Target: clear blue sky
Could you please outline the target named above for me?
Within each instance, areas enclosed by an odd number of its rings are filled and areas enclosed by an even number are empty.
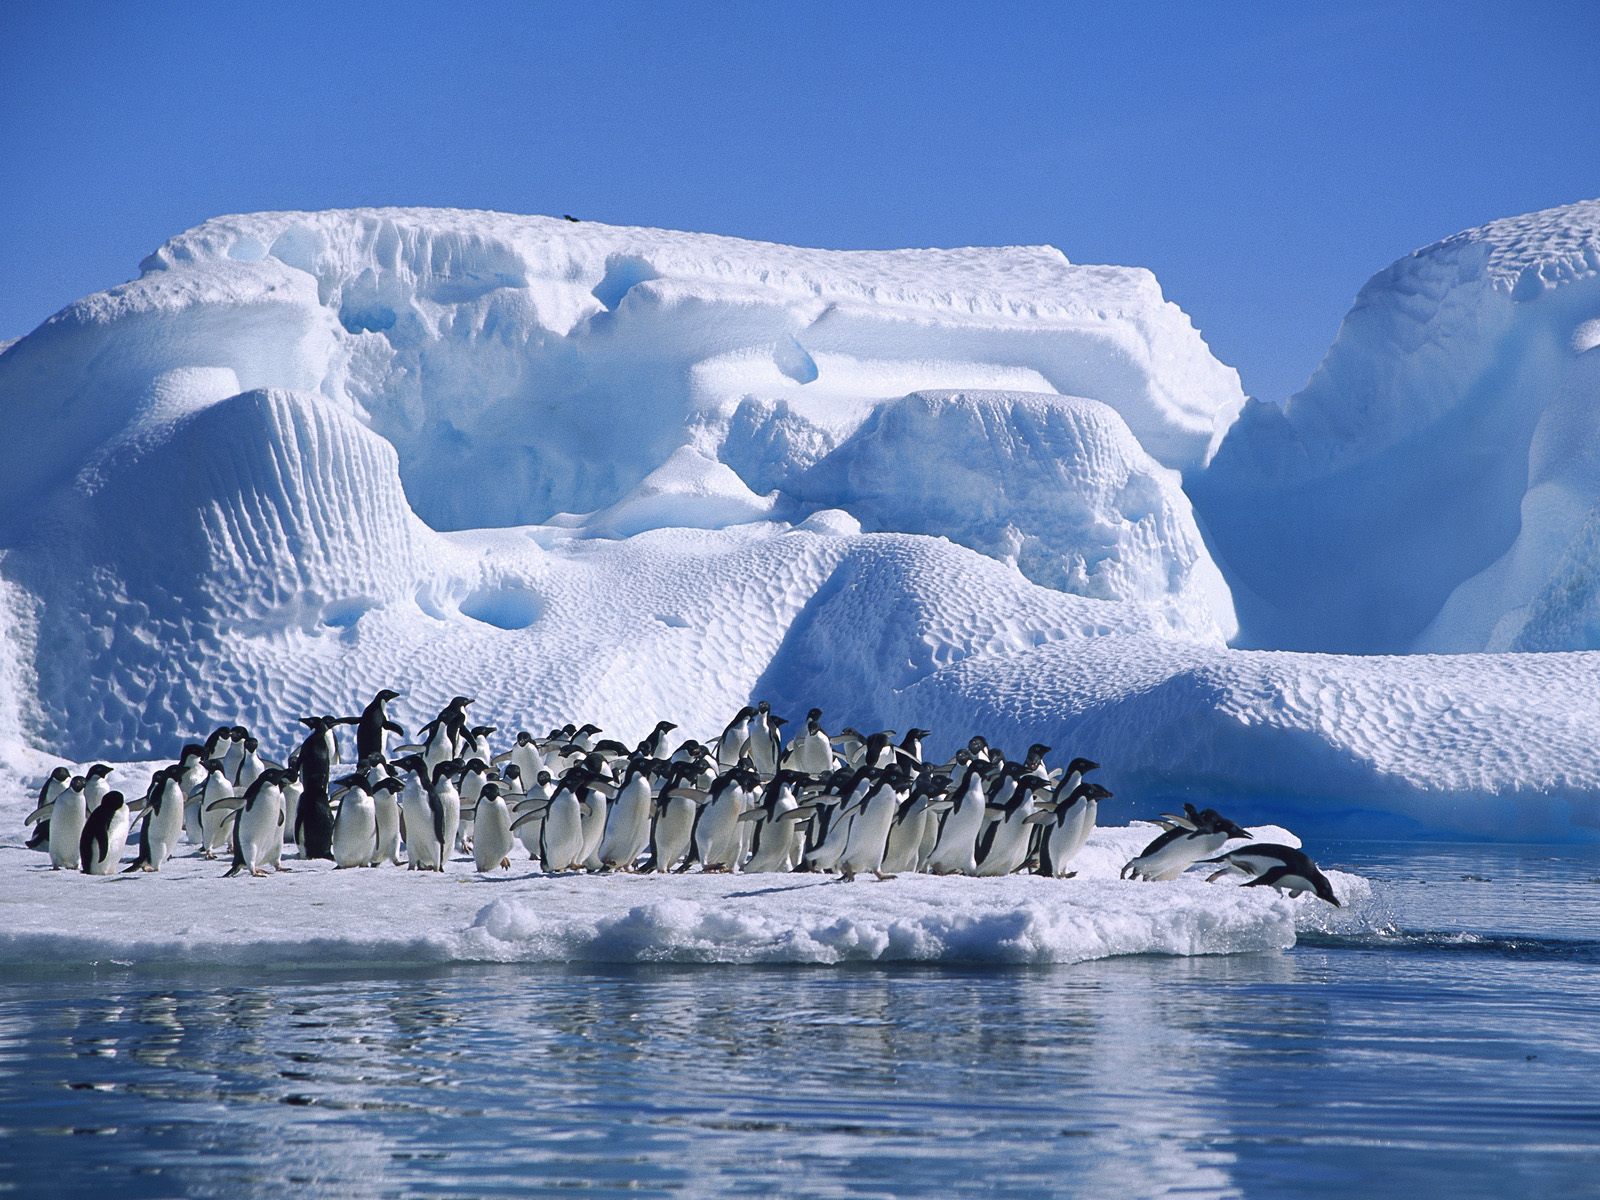
[[[0,338],[22,334],[74,297],[133,276],[142,257],[168,236],[219,212],[377,204],[431,204],[556,213],[837,248],[1051,242],[1076,261],[1148,265],[1255,395],[1278,400],[1304,383],[1363,279],[1407,250],[1491,218],[1600,194],[1600,11],[1594,3],[1096,4],[442,3],[92,3],[10,0],[0,6]]]

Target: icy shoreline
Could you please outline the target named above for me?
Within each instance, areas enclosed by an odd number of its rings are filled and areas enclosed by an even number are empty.
[[[452,963],[877,963],[1065,964],[1134,953],[1178,956],[1281,951],[1293,946],[1297,931],[1356,921],[1370,888],[1362,878],[1330,871],[1336,891],[1359,911],[1336,911],[1308,896],[1293,901],[1267,889],[1205,883],[1198,871],[1169,884],[1117,880],[1118,868],[1158,831],[1149,825],[1099,830],[1083,852],[1080,877],[1061,881],[1025,875],[994,879],[916,876],[846,885],[824,875],[544,876],[518,860],[509,872],[479,876],[461,859],[444,875],[390,869],[334,871],[330,864],[286,859],[290,873],[260,880],[221,878],[227,865],[184,854],[159,873],[94,877],[51,871],[45,858],[7,837],[0,853],[0,968],[60,969],[85,966],[309,968],[434,966]],[[1283,838],[1284,831],[1261,828],[1257,838]]]

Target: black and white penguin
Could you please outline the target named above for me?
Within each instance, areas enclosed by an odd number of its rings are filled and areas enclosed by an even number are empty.
[[[35,810],[27,817],[25,823],[36,826],[26,844],[29,849],[48,848],[51,809],[57,797],[69,787],[72,773],[66,766],[58,766],[46,778],[41,785]]]
[[[107,875],[115,873],[124,850],[132,814],[120,791],[109,791],[96,808],[87,816],[80,839],[80,867],[82,872],[91,875]]]
[[[1043,825],[1036,874],[1062,879],[1075,873],[1067,870],[1068,865],[1083,847],[1096,825],[1098,802],[1113,797],[1111,792],[1096,783],[1080,783],[1064,796],[1058,786],[1057,799],[1052,809],[1038,813],[1031,819]],[[1081,778],[1081,774],[1069,771],[1062,781],[1075,777]]]
[[[283,842],[284,813],[282,787],[291,774],[287,768],[268,767],[242,794],[216,801],[219,807],[233,810],[237,814],[233,829],[232,862],[225,878],[247,872],[253,877],[265,876],[269,867],[277,868]]]
[[[1188,866],[1216,852],[1228,841],[1236,838],[1249,839],[1253,836],[1212,809],[1196,810],[1192,804],[1185,804],[1183,816],[1164,816],[1162,823],[1168,827],[1122,868],[1120,878],[1156,881],[1167,881],[1177,878]]]
[[[955,801],[942,823],[938,839],[926,865],[928,871],[935,874],[977,874],[976,845],[987,815],[988,801],[983,763],[969,756],[963,775],[954,789]]]
[[[158,769],[153,776],[145,798],[145,813],[141,828],[140,847],[134,863],[126,872],[158,872],[171,856],[183,831],[185,797],[182,790],[181,779],[182,771],[179,764]]]
[[[997,820],[980,835],[977,847],[977,875],[981,877],[995,877],[1008,875],[1020,869],[1026,862],[1033,826],[1030,822],[1036,811],[1037,792],[1048,785],[1048,780],[1032,774],[1014,775],[1008,773],[1006,780],[1012,784],[1008,795],[1004,788],[997,799]]]
[[[1215,858],[1198,860],[1203,863],[1221,865],[1219,870],[1208,876],[1208,883],[1234,872],[1247,876],[1249,880],[1242,886],[1268,886],[1287,893],[1293,897],[1309,892],[1335,907],[1341,906],[1329,880],[1302,850],[1285,845],[1266,843],[1247,846]]]
[[[670,721],[662,720],[657,723],[650,734],[638,744],[634,753],[647,760],[661,760],[664,756],[666,735],[679,727]]]
[[[820,777],[833,769],[832,743],[821,725],[822,709],[812,708],[807,715],[805,729],[794,737],[784,755],[783,765],[792,770]]]
[[[53,870],[78,870],[81,864],[81,837],[89,812],[85,794],[87,781],[84,776],[73,776],[66,787],[56,796],[52,806],[48,848]]]
[[[516,841],[511,829],[512,818],[497,781],[490,781],[483,786],[477,798],[474,825],[475,829],[473,846],[474,864],[479,873],[486,873],[497,868],[510,869],[510,852]]]
[[[719,736],[715,744],[714,753],[718,770],[725,771],[737,766],[740,759],[746,755],[751,732],[751,723],[758,711],[755,707],[745,706],[740,709]]]
[[[356,720],[357,760],[362,761],[374,755],[387,759],[389,733],[404,738],[405,732],[402,726],[390,719],[387,709],[389,703],[402,697],[402,693],[386,688],[378,692]]]
[[[842,881],[851,882],[858,873],[870,872],[881,881],[895,878],[883,868],[889,835],[897,812],[910,795],[913,784],[911,773],[898,764],[883,771],[859,803],[851,821],[848,835],[837,865]]]

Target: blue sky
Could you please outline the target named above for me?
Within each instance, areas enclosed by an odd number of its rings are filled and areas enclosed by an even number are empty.
[[[1278,400],[1304,383],[1364,278],[1408,250],[1488,219],[1600,194],[1600,22],[1591,3],[1437,4],[609,4],[605,3],[153,4],[8,1],[0,11],[0,338],[21,334],[76,296],[124,280],[161,240],[211,215],[238,210],[428,203],[554,213],[838,248],[1051,242],[1077,261],[1148,265],[1254,395]]]

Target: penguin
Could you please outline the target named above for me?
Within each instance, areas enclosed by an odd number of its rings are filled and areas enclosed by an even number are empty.
[[[540,856],[543,869],[548,873],[564,873],[575,869],[580,865],[583,848],[582,806],[581,794],[589,778],[580,768],[562,779],[545,806],[541,831]],[[530,812],[517,819],[521,821],[531,820],[534,814]]]
[[[26,844],[29,849],[48,848],[50,813],[57,797],[69,787],[72,773],[66,766],[57,766],[46,778],[41,786],[35,810],[27,817],[25,823],[35,825],[34,830]]]
[[[585,804],[581,818],[582,842],[578,863],[588,870],[599,870],[602,864],[597,853],[605,832],[614,782],[611,778],[609,768],[598,754],[592,753],[586,757],[583,769],[591,778],[584,798]]]
[[[547,804],[553,793],[553,780],[549,771],[540,769],[535,776],[532,784],[527,786],[513,806],[513,830],[527,852],[530,861],[538,861],[542,837],[542,825]],[[508,784],[521,775],[514,763],[505,768]]]
[[[70,778],[68,786],[57,795],[52,806],[48,847],[53,870],[76,870],[82,865],[81,839],[89,813],[84,793],[88,781],[82,775]]]
[[[1023,774],[1034,775],[1048,782],[1054,782],[1043,762],[1044,758],[1050,751],[1052,747],[1039,743],[1035,743],[1029,747],[1020,769]]]
[[[277,867],[283,844],[282,828],[284,823],[282,785],[290,773],[286,768],[268,767],[244,793],[219,799],[216,806],[234,811],[232,850],[232,862],[224,877],[231,878],[247,871],[253,877],[266,876],[268,867]]]
[[[762,778],[769,778],[776,772],[781,749],[781,738],[780,731],[783,720],[772,715],[769,702],[763,700],[758,702],[755,713],[749,725],[747,753],[755,769]]]
[[[1251,834],[1211,809],[1197,811],[1192,804],[1185,804],[1183,816],[1168,816],[1162,821],[1167,828],[1122,868],[1119,877],[1126,879],[1165,881],[1177,878],[1189,865],[1216,852],[1228,841],[1234,838],[1251,839]]]
[[[85,821],[79,843],[81,872],[92,875],[110,875],[116,872],[124,849],[130,825],[132,813],[121,792],[112,790],[108,793]]]
[[[303,860],[334,860],[333,843],[335,818],[327,790],[325,786],[317,791],[305,786],[296,804],[296,823],[294,829],[294,839]]]
[[[282,786],[285,823],[283,837],[286,843],[294,843],[299,825],[299,804],[304,792],[304,787],[299,778],[297,757],[291,756],[288,768],[293,774]]]
[[[155,771],[145,798],[145,813],[141,829],[140,848],[134,863],[126,872],[158,872],[170,857],[183,831],[185,799],[182,791],[180,766],[174,765]]]
[[[1060,786],[1056,790],[1057,801],[1053,809],[1037,813],[1029,819],[1043,826],[1036,873],[1047,877],[1066,878],[1076,874],[1065,869],[1081,849],[1095,828],[1099,801],[1113,797],[1111,792],[1097,784],[1080,782],[1064,797]],[[1081,772],[1070,770],[1062,781],[1062,787],[1073,778],[1081,779]]]
[[[222,759],[208,759],[203,763],[206,773],[203,783],[189,797],[200,801],[199,822],[201,855],[207,859],[215,859],[217,850],[231,843],[237,810],[217,805],[217,801],[234,797],[237,793],[227,776]]]
[[[410,755],[397,760],[393,765],[406,773],[401,797],[408,870],[439,871],[443,869],[443,811],[434,798],[426,777],[427,767],[421,755]]]
[[[723,771],[733,768],[747,752],[751,729],[751,722],[758,710],[749,706],[741,708],[719,736],[715,748],[715,757],[718,768]]]
[[[1032,827],[1028,822],[1035,812],[1035,797],[1038,790],[1047,785],[1047,781],[1034,774],[1009,777],[1014,786],[1009,797],[998,804],[1000,815],[998,820],[980,835],[977,851],[977,876],[994,877],[1009,875],[1023,866],[1026,861]]]
[[[510,853],[515,841],[511,828],[512,818],[505,801],[501,796],[499,782],[491,781],[484,784],[476,800],[475,835],[473,846],[474,864],[479,873],[487,873],[496,868],[510,869]]]
[[[718,777],[694,823],[693,838],[695,855],[705,872],[729,872],[737,870],[741,847],[739,820],[760,780],[748,757],[740,765]]]
[[[248,730],[243,725],[230,728],[227,740],[222,747],[223,752],[220,756],[224,773],[230,781],[235,780],[246,755],[246,743],[249,738]]]
[[[463,774],[457,786],[460,800],[460,818],[453,846],[454,852],[470,854],[474,832],[473,827],[476,802],[481,789],[490,779],[490,770],[487,759],[475,756],[466,762]]]
[[[803,859],[803,870],[832,871],[836,869],[849,841],[852,826],[858,811],[878,782],[881,773],[869,767],[861,766],[845,779],[835,801],[828,799],[833,793],[815,799],[823,801],[802,806],[816,812],[810,835],[815,844]]]
[[[474,726],[467,731],[462,752],[457,756],[469,762],[473,759],[480,759],[486,766],[492,763],[494,756],[488,738],[497,731],[497,727],[490,725]]]
[[[467,736],[465,709],[476,701],[472,698],[458,695],[451,700],[438,715],[419,730],[419,736],[424,739],[420,750],[430,775],[441,763],[457,757]]]
[[[387,862],[393,865],[400,865],[400,807],[398,798],[404,787],[403,782],[393,776],[383,762],[368,756],[362,778],[373,798],[374,808],[375,838],[374,853],[367,865],[375,867]]]
[[[867,738],[852,727],[845,727],[831,743],[839,746],[839,753],[844,763],[852,767],[860,767]]]
[[[517,767],[522,781],[525,785],[536,779],[539,773],[548,769],[545,758],[532,734],[527,731],[522,731],[517,734],[514,745],[508,750],[495,755],[491,761],[491,765],[497,765],[508,761]]]
[[[740,821],[753,826],[748,858],[740,869],[745,873],[783,872],[792,869],[802,848],[799,832],[801,826],[812,818],[813,812],[800,813],[795,787],[809,778],[805,773],[784,768],[766,783],[761,800],[741,814]]]
[[[987,815],[988,795],[982,762],[969,756],[965,771],[954,790],[957,799],[944,819],[935,848],[928,861],[927,870],[934,874],[958,874],[975,875],[977,871],[976,846]]]
[[[901,804],[894,817],[886,846],[882,869],[889,874],[910,873],[918,870],[922,857],[922,849],[927,826],[933,822],[937,807],[945,803],[943,798],[951,786],[950,777],[929,772],[919,776],[909,797]]]
[[[818,776],[823,775],[833,769],[833,755],[831,742],[820,724],[822,709],[812,708],[807,713],[805,730],[794,738],[784,756],[784,765],[792,770]]]
[[[247,790],[269,765],[259,754],[259,743],[256,738],[248,736],[242,740],[243,753],[239,764],[231,776],[235,786],[241,793]]]
[[[331,851],[336,870],[371,865],[378,856],[379,839],[375,799],[365,777],[358,774],[341,778],[336,785],[343,788],[338,794],[339,804],[331,840]]]
[[[184,798],[183,811],[183,829],[188,841],[197,846],[203,846],[203,836],[200,817],[201,811],[198,791],[208,778],[205,763],[209,757],[200,744],[191,743],[184,746],[176,766],[179,772],[178,780],[181,793]]]
[[[109,778],[114,769],[109,765],[102,763],[96,763],[85,774],[85,785],[83,791],[85,805],[88,812],[92,813],[109,793],[111,789]]]
[[[892,879],[894,875],[883,870],[883,864],[888,838],[894,818],[901,805],[908,799],[912,786],[911,774],[900,764],[886,770],[860,803],[860,810],[851,823],[845,846],[838,862],[842,882],[851,882],[857,873],[870,872],[881,881]]]
[[[1329,880],[1303,851],[1286,845],[1267,843],[1247,846],[1218,857],[1198,860],[1206,864],[1221,864],[1220,868],[1206,878],[1209,883],[1232,873],[1244,874],[1250,878],[1243,886],[1269,886],[1295,897],[1308,892],[1335,907],[1342,907]]]
[[[434,768],[432,780],[429,786],[430,807],[437,806],[437,818],[441,842],[438,870],[442,872],[455,847],[461,816],[461,800],[459,791],[454,781],[456,775],[462,771],[464,764],[458,759],[451,759],[440,763]]]
[[[673,764],[657,798],[651,832],[646,870],[659,873],[672,870],[691,853],[694,824],[697,819],[699,790],[693,784],[700,782],[703,758],[692,757],[686,761]]]
[[[389,718],[387,707],[389,703],[402,697],[402,693],[385,688],[378,692],[356,720],[357,732],[357,756],[358,762],[376,754],[380,759],[387,758],[387,740],[390,732],[404,739],[405,729]]]
[[[899,757],[917,767],[923,764],[923,751],[922,742],[932,731],[918,728],[912,728],[905,734],[899,747]]]
[[[635,753],[645,759],[655,761],[661,759],[665,744],[666,735],[679,727],[673,723],[663,720],[658,722],[650,734],[636,748]]]
[[[601,869],[607,871],[632,871],[649,842],[652,809],[654,804],[651,772],[663,768],[661,762],[637,751],[631,759],[611,806],[611,816],[598,850]]]

